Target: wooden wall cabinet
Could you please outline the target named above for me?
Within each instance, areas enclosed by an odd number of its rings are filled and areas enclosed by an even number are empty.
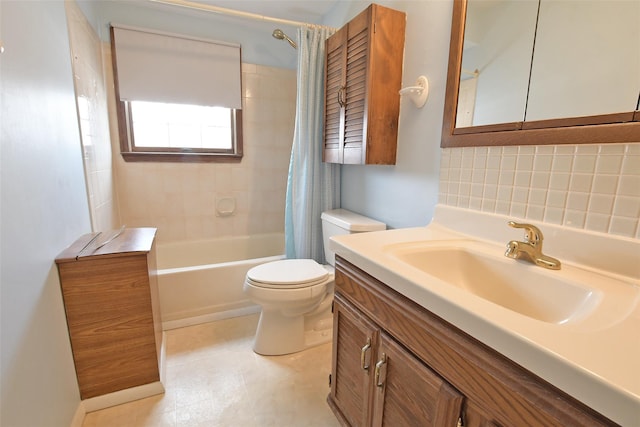
[[[323,161],[330,163],[353,164],[374,164],[391,165],[396,163],[396,153],[400,96],[397,92],[401,89],[406,19],[406,13],[372,4],[343,27],[326,41],[325,86],[325,116]]]
[[[84,235],[57,257],[57,263],[81,399],[86,399],[160,381],[160,364],[162,333],[157,282],[154,238],[156,228],[128,228],[112,241],[101,248],[94,250],[100,242],[104,242],[116,233],[102,233],[93,240],[95,233]]]
[[[454,427],[563,426],[612,426],[617,425],[541,379],[385,285],[337,255],[336,260],[336,294],[334,302],[334,330],[331,390],[327,401],[341,423],[346,426],[423,426]]]

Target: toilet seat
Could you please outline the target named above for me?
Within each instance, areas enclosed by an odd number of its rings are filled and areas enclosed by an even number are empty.
[[[253,286],[264,288],[279,289],[287,289],[308,288],[326,282],[330,275],[326,268],[311,259],[290,259],[271,262],[254,267],[247,272],[246,281]]]

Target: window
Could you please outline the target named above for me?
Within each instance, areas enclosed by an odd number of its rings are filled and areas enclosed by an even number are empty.
[[[120,144],[123,158],[128,161],[220,161],[239,160],[242,156],[242,123],[240,85],[240,59],[239,46],[118,26],[111,26],[112,47]]]
[[[126,136],[121,144],[127,144],[122,153],[126,160],[205,161],[219,161],[227,159],[239,158],[242,154],[241,110],[218,107],[138,101],[126,101],[123,107],[126,114]]]

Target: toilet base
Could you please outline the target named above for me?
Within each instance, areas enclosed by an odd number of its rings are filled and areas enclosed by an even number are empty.
[[[332,316],[330,310],[326,315],[319,319],[314,316],[313,323],[305,325],[305,316],[288,317],[283,315],[279,310],[268,310],[262,309],[254,341],[253,349],[255,353],[267,356],[282,355],[294,353],[329,342],[332,338]]]

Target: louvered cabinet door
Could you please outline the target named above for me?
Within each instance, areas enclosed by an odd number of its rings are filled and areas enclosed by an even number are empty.
[[[397,136],[402,69],[406,18],[404,13],[373,4],[354,18],[338,32],[328,39],[326,64],[324,162],[348,164],[395,164],[396,158]]]
[[[349,22],[346,51],[346,86],[345,95],[346,103],[345,107],[344,138],[344,164],[364,164],[366,150],[365,143],[367,136],[367,120],[366,116],[367,110],[367,80],[369,68],[369,24],[370,18],[369,14],[362,13]]]
[[[347,28],[345,27],[326,40],[326,45],[325,82],[325,97],[324,101],[325,111],[323,162],[331,163],[343,163],[344,118],[344,109],[346,48]]]

